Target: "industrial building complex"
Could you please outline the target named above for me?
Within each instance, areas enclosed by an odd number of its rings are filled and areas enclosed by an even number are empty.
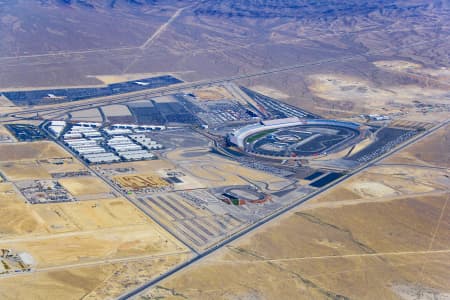
[[[154,159],[155,155],[149,150],[159,150],[164,147],[141,132],[155,130],[163,130],[165,127],[158,126],[152,127],[121,124],[104,127],[98,123],[80,123],[68,124],[63,121],[50,121],[48,124],[44,125],[54,137],[59,139],[73,152],[90,164],[109,163],[124,161],[134,161],[150,159]]]
[[[64,232],[67,221],[90,217],[83,214],[72,214],[58,207],[72,204],[70,209],[79,210],[86,205],[94,212],[104,208],[103,203],[127,201],[137,210],[163,228],[192,253],[205,253],[263,221],[297,204],[345,178],[355,170],[386,153],[423,131],[429,124],[414,124],[389,126],[391,120],[386,117],[361,117],[343,120],[327,119],[244,87],[228,84],[176,91],[165,95],[112,104],[108,102],[97,109],[78,109],[72,112],[30,124],[7,124],[8,143],[28,147],[42,143],[37,149],[17,151],[27,159],[20,163],[0,162],[0,182],[11,183],[14,191],[19,192],[24,202],[53,219],[64,220],[52,226],[52,230]],[[30,255],[7,250],[0,259],[10,270],[0,270],[0,276],[18,272],[28,272],[37,266]],[[110,208],[93,223],[121,214]],[[33,103],[32,92],[13,94]],[[29,174],[21,174],[29,165],[38,170]],[[42,151],[37,158],[29,159],[27,154]]]

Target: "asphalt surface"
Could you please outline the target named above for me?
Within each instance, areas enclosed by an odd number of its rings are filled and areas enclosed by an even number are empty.
[[[370,51],[366,53],[359,54],[337,58],[320,60],[313,62],[293,65],[245,74],[211,80],[205,80],[187,83],[183,83],[167,87],[132,93],[86,100],[87,103],[77,102],[64,103],[46,108],[39,108],[23,109],[17,112],[0,115],[0,118],[4,118],[0,123],[9,122],[22,119],[34,119],[30,115],[39,113],[39,118],[43,118],[46,115],[53,115],[60,112],[62,116],[68,112],[77,111],[92,108],[97,108],[105,105],[126,103],[132,101],[170,94],[176,92],[181,92],[186,89],[224,83],[244,79],[268,75],[276,73],[289,71],[310,66],[317,66],[330,63],[343,62],[367,55],[372,54],[380,54],[391,50],[394,48],[385,48],[381,50]],[[350,177],[370,167],[385,158],[424,138],[443,126],[449,123],[449,119],[439,125],[427,131],[421,135],[416,136],[389,152],[358,168],[314,193],[307,196],[277,211],[263,219],[257,222],[199,254],[193,248],[186,244],[186,247],[198,255],[190,260],[174,268],[143,285],[119,297],[118,299],[128,299],[138,295],[143,291],[169,277],[175,273],[190,266],[232,242],[237,240],[265,224],[280,217],[285,213],[329,189],[346,180]],[[88,165],[84,161],[80,160],[86,167],[101,178],[110,186],[125,197],[148,216],[166,230],[175,236],[170,228],[159,222],[140,207],[134,200],[122,193],[120,189],[110,183]],[[408,44],[403,47],[396,47],[396,49],[405,49],[421,45],[427,45],[431,40]],[[66,149],[67,149],[60,141],[54,140]]]
[[[168,232],[180,242],[188,249],[194,253],[199,254],[196,249],[192,248],[189,244],[187,244],[180,239],[177,238],[172,229],[163,224],[164,223],[159,222],[157,218],[148,213],[148,211],[141,207],[138,200],[131,197],[126,193],[123,192],[119,187],[115,185],[105,178],[98,172],[82,159],[68,147],[58,139],[54,138],[52,134],[46,129],[44,124],[41,128],[51,139],[63,148],[70,153],[81,163],[89,170],[93,173],[103,181],[115,191],[121,195],[129,201],[134,205],[141,211],[156,223],[163,228]]]
[[[348,179],[352,176],[359,173],[376,164],[387,157],[398,152],[412,144],[417,142],[425,138],[437,130],[448,124],[450,120],[447,120],[427,131],[421,135],[416,136],[391,151],[356,169],[344,176],[321,189],[275,212],[271,215],[259,221],[235,234],[228,239],[217,244],[193,258],[179,265],[165,273],[157,277],[145,284],[117,298],[118,300],[130,299],[174,274],[190,266],[229,244],[237,240],[251,232],[259,228],[263,225],[280,217],[285,213],[302,204],[310,200],[316,196],[330,189]]]
[[[3,114],[0,118],[10,118],[1,122],[11,121],[23,119],[31,119],[29,115],[39,113],[40,117],[49,114],[53,114],[60,111],[64,114],[70,112],[92,108],[97,108],[105,105],[116,104],[145,99],[149,97],[161,96],[176,92],[182,92],[182,90],[223,83],[244,79],[269,75],[275,73],[284,72],[306,67],[346,61],[367,55],[381,54],[394,48],[383,48],[385,49],[370,51],[364,53],[336,58],[325,59],[313,62],[298,64],[265,70],[259,71],[252,73],[238,75],[210,80],[203,80],[194,82],[177,84],[164,88],[159,88],[140,92],[136,92],[114,96],[101,97],[85,101],[91,101],[85,104],[76,102],[62,103],[59,108],[57,104],[49,108],[38,108],[24,109],[18,112]],[[402,47],[396,47],[396,49],[407,49],[413,47],[430,43],[429,40],[409,44]]]

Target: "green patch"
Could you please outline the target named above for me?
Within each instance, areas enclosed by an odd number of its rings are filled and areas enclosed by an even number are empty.
[[[245,141],[249,143],[252,143],[261,138],[266,136],[271,133],[276,131],[276,129],[272,129],[270,130],[266,130],[255,134],[247,138]]]

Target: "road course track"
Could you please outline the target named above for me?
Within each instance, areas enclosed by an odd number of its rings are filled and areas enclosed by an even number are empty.
[[[291,204],[276,211],[272,214],[234,234],[227,239],[220,242],[211,247],[197,256],[179,265],[165,273],[157,277],[145,284],[117,298],[120,300],[130,299],[138,295],[147,289],[152,287],[176,273],[189,267],[227,245],[243,237],[264,225],[267,223],[279,218],[287,212],[308,201],[320,194],[330,189],[348,179],[352,176],[359,173],[376,164],[382,160],[427,137],[434,132],[450,123],[450,119],[439,124],[420,135],[416,136],[397,147],[391,151],[352,171],[346,175],[329,184],[323,188],[313,193],[306,196]]]
[[[26,109],[16,112],[0,115],[0,123],[30,119],[35,119],[35,116],[29,116],[37,113],[41,119],[46,115],[53,115],[57,112],[63,115],[69,112],[93,108],[97,108],[106,105],[124,103],[137,100],[147,99],[150,97],[160,96],[176,92],[181,92],[186,89],[195,88],[210,85],[219,84],[249,78],[262,76],[289,71],[310,66],[316,66],[331,63],[342,62],[369,55],[379,54],[393,50],[405,49],[421,45],[427,45],[434,40],[429,40],[410,44],[403,47],[393,47],[375,51],[332,59],[326,59],[313,62],[288,66],[246,74],[239,75],[211,80],[205,80],[187,83],[182,83],[168,87],[124,94],[120,95],[97,98],[81,101],[65,103],[46,107]],[[270,215],[258,221],[236,233],[228,238],[217,243],[201,253],[198,252],[190,246],[178,239],[182,243],[197,256],[181,264],[141,286],[117,298],[120,299],[129,299],[140,294],[144,291],[181,270],[185,269],[227,245],[241,238],[265,224],[278,218],[294,208],[341,183],[350,177],[374,165],[383,159],[428,136],[435,131],[448,124],[450,120],[447,120],[420,135],[416,136],[389,152],[371,161],[352,171],[346,175],[315,192],[299,199],[295,202],[274,212]],[[104,178],[88,165],[84,161],[80,160],[85,166],[103,180],[116,191],[121,194],[158,224],[174,236],[176,236],[171,229],[160,222],[139,205],[139,203],[125,194],[117,187]],[[59,140],[54,140],[61,146],[77,157],[69,148],[68,150]]]

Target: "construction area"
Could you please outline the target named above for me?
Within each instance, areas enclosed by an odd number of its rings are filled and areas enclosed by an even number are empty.
[[[49,282],[52,272],[76,272],[87,269],[93,282],[115,275],[121,283],[111,289],[99,283],[98,293],[117,296],[118,292],[141,283],[198,254],[209,250],[258,223],[335,183],[359,166],[378,157],[432,125],[380,120],[368,115],[366,123],[346,120],[329,120],[245,88],[228,84],[192,90],[98,109],[108,115],[108,120],[93,121],[81,112],[72,113],[70,117],[30,124],[21,124],[4,129],[10,140],[0,144],[0,198],[5,219],[0,221],[0,248],[11,251],[5,254],[3,275],[26,281],[27,273],[34,272]],[[372,195],[379,193],[395,196],[398,186],[363,183],[347,194]],[[139,273],[139,281],[129,283],[134,271]]]
[[[31,271],[35,263],[33,257],[26,252],[22,252],[18,253],[11,249],[0,249],[0,276],[28,271]]]
[[[170,184],[166,181],[160,177],[154,174],[133,174],[129,175],[114,176],[113,181],[119,185],[123,189],[128,192],[128,191],[132,191],[147,192],[145,191],[167,188]]]
[[[30,276],[42,278],[41,282],[53,282],[51,276],[57,272],[64,273],[57,278],[70,278],[70,273],[91,268],[96,270],[101,269],[113,272],[120,266],[123,278],[117,282],[116,291],[108,291],[116,294],[124,289],[123,285],[128,285],[127,280],[136,270],[136,263],[146,261],[146,265],[155,267],[147,270],[140,271],[141,280],[151,277],[162,267],[177,264],[189,258],[189,252],[185,246],[136,207],[69,153],[54,142],[46,141],[7,143],[0,145],[0,197],[2,217],[0,224],[0,272],[2,291],[10,281],[28,283]],[[103,276],[103,272],[95,272],[92,277]],[[161,260],[161,265],[156,268],[156,260]],[[132,286],[139,284],[135,282]]]

